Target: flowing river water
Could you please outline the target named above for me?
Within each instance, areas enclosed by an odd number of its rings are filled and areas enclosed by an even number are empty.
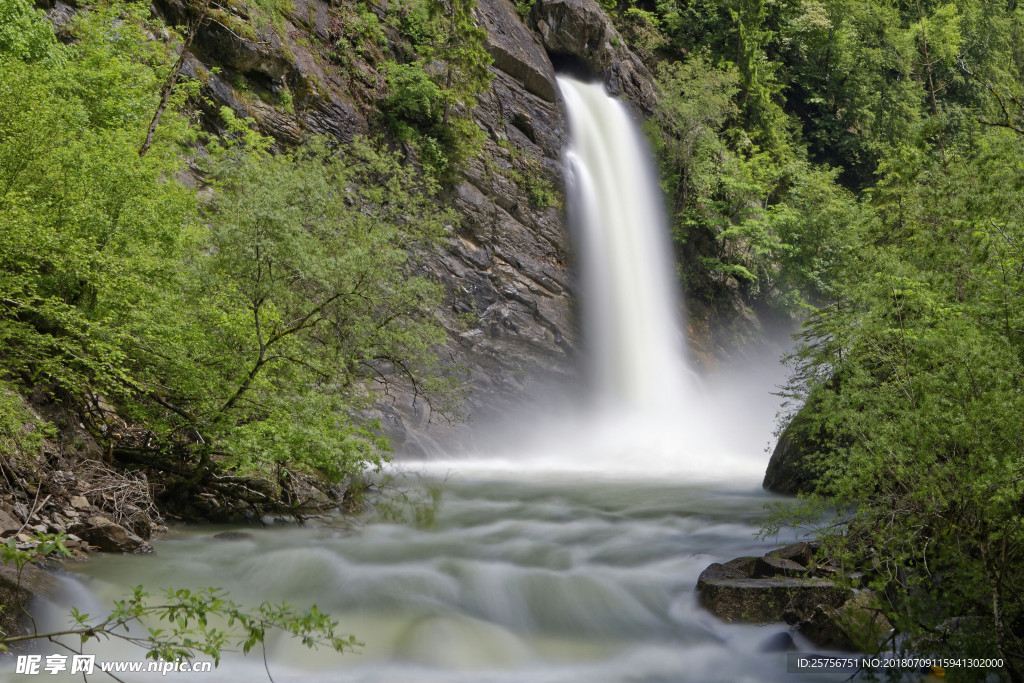
[[[183,679],[212,681],[293,681],[528,683],[791,680],[785,654],[762,651],[765,641],[786,627],[724,624],[698,607],[694,591],[699,572],[712,562],[759,553],[790,538],[756,541],[755,532],[772,497],[760,489],[775,407],[770,391],[783,378],[776,363],[760,374],[751,368],[700,380],[687,367],[665,221],[655,175],[642,140],[624,107],[595,86],[560,78],[572,129],[572,145],[566,154],[569,213],[580,262],[584,337],[590,360],[589,402],[561,415],[525,419],[507,429],[518,436],[481,455],[451,454],[425,462],[401,462],[396,486],[425,505],[407,506],[396,515],[370,514],[355,525],[344,519],[244,530],[240,538],[218,540],[216,527],[180,527],[154,542],[156,556],[130,557],[95,556],[87,563],[67,567],[60,593],[37,614],[41,628],[66,626],[69,606],[99,616],[133,584],[150,589],[220,587],[242,605],[284,601],[299,607],[317,604],[364,644],[356,653],[310,652],[286,637],[271,637],[264,653],[228,654],[215,672],[199,674],[120,674],[123,680]],[[96,649],[101,660],[140,660],[140,652],[112,642]],[[819,678],[803,673],[795,679],[808,683]]]
[[[285,637],[272,637],[267,645],[267,662],[274,681],[496,682],[755,681],[787,680],[786,654],[761,652],[762,644],[785,626],[726,625],[699,608],[693,591],[698,574],[708,563],[765,551],[769,544],[756,542],[753,533],[769,497],[755,487],[632,480],[584,475],[500,476],[491,471],[485,475],[453,474],[443,480],[426,474],[409,481],[413,492],[436,484],[441,490],[431,523],[370,521],[355,529],[339,522],[245,530],[243,538],[219,540],[219,528],[183,527],[155,542],[156,556],[127,557],[96,556],[65,579],[66,594],[40,618],[56,626],[70,604],[99,615],[132,584],[151,588],[216,586],[226,589],[234,600],[253,606],[265,600],[320,606],[365,644],[356,653],[312,652]],[[267,680],[259,652],[244,658],[231,653],[214,672],[190,675],[205,681]],[[140,659],[139,652],[115,644],[100,646],[101,660]],[[156,680],[162,676],[132,674],[126,680]]]

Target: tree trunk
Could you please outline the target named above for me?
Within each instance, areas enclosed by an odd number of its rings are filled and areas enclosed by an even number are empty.
[[[151,147],[155,134],[163,113],[168,105],[188,52],[199,29],[204,20],[209,4],[209,0],[205,0],[199,9],[197,18],[189,23],[178,59],[160,91],[160,101],[148,128],[145,139],[139,151],[140,158],[145,156]]]

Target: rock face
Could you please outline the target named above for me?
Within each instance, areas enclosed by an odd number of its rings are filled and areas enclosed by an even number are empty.
[[[542,0],[533,6],[529,19],[547,49],[556,59],[565,58],[585,65],[589,72],[604,81],[611,94],[623,96],[646,115],[652,112],[657,98],[652,76],[640,59],[627,48],[626,44],[608,17],[595,0]]]
[[[768,464],[763,482],[763,488],[769,491],[785,495],[794,495],[813,492],[815,483],[814,473],[806,461],[808,446],[807,440],[800,432],[800,425],[796,418],[781,434]]]
[[[556,85],[554,68],[539,41],[520,20],[509,0],[478,0],[477,15],[487,33],[486,48],[493,60],[493,67],[521,83],[526,90],[548,102],[558,103],[559,93]]]
[[[781,435],[769,462],[763,482],[763,487],[772,492],[788,495],[813,492],[816,486],[816,454],[827,454],[849,445],[844,439],[838,437],[828,425],[818,418],[822,410],[822,399],[813,393],[790,421]],[[826,389],[830,391],[838,390],[842,379],[838,376],[833,376],[827,381]]]
[[[444,250],[426,257],[425,269],[445,286],[446,300],[439,317],[449,336],[441,355],[470,388],[466,413],[477,419],[499,416],[526,396],[544,395],[546,388],[565,387],[576,371],[573,356],[578,336],[574,315],[573,278],[569,264],[570,248],[561,201],[537,202],[527,184],[539,181],[560,197],[562,186],[561,153],[569,135],[550,53],[579,59],[615,93],[625,95],[643,111],[652,109],[655,91],[649,72],[627,48],[594,0],[569,0],[538,4],[527,27],[510,0],[478,0],[477,19],[487,33],[486,48],[493,60],[491,87],[478,100],[473,116],[487,137],[481,156],[471,162],[449,197],[460,216],[460,225]],[[205,83],[202,94],[209,99],[207,125],[218,127],[216,113],[222,105],[256,119],[264,132],[291,145],[311,133],[326,133],[344,142],[369,131],[383,90],[383,79],[370,61],[355,57],[358,74],[343,73],[317,45],[330,46],[337,38],[338,8],[320,0],[298,0],[282,31],[256,27],[253,38],[236,34],[213,22],[204,24],[184,71]],[[458,435],[459,430],[440,421],[398,378],[368,417],[380,418],[397,452],[416,455]],[[186,6],[179,0],[158,0],[158,6],[172,22],[182,23]],[[294,115],[288,115],[266,102],[285,89],[294,97]],[[266,95],[256,99],[233,87],[241,79]],[[248,21],[245,8],[236,3],[230,6],[240,21]]]
[[[578,342],[569,243],[563,212],[561,154],[569,135],[552,60],[573,59],[605,82],[612,93],[626,97],[642,113],[653,110],[656,90],[646,66],[629,50],[595,0],[541,0],[525,23],[510,0],[478,0],[475,17],[486,31],[493,81],[471,114],[487,137],[482,153],[469,164],[448,198],[460,215],[460,224],[444,250],[427,256],[424,268],[445,286],[446,302],[438,317],[449,337],[439,356],[470,389],[466,413],[477,419],[501,416],[512,406],[567,385],[576,372],[574,352]],[[338,58],[348,17],[345,7],[322,0],[296,0],[282,27],[254,21],[244,3],[230,3],[222,20],[202,24],[183,72],[201,83],[206,126],[219,130],[221,106],[255,119],[262,131],[287,146],[314,134],[327,134],[343,142],[373,131],[387,86],[378,66],[394,55],[395,46],[365,45]],[[368,417],[380,419],[397,453],[417,454],[466,431],[439,421],[398,375]],[[188,4],[182,0],[156,0],[156,6],[169,23],[184,25]],[[367,3],[390,40],[398,36],[385,20],[387,4]],[[545,201],[537,202],[536,183],[548,188]],[[273,103],[287,93],[291,112]],[[232,20],[247,28],[244,32],[228,30]]]
[[[649,106],[653,91],[642,65],[624,47],[612,48],[614,30],[593,3],[571,14],[603,30],[601,45],[585,45],[591,38],[581,33],[577,46],[564,32],[560,13],[546,14],[549,37],[545,45],[520,18],[510,0],[479,0],[476,19],[487,32],[486,49],[493,59],[491,87],[478,100],[472,115],[487,137],[481,155],[470,162],[448,198],[461,217],[459,226],[443,250],[426,256],[424,269],[444,285],[447,300],[438,317],[449,337],[439,356],[470,389],[466,412],[475,420],[502,415],[509,407],[544,392],[546,387],[565,387],[576,371],[573,355],[578,335],[574,314],[573,280],[568,257],[570,249],[563,213],[561,152],[567,141],[567,128],[549,49],[579,53],[593,62],[597,74],[607,69],[610,86]],[[256,120],[263,131],[284,144],[293,144],[313,133],[328,134],[344,142],[371,130],[384,91],[384,80],[373,60],[357,54],[346,69],[335,62],[330,49],[337,41],[343,8],[318,0],[297,0],[282,31],[254,26],[255,37],[244,37],[212,22],[204,23],[184,71],[204,83],[202,93],[208,100],[206,126],[219,128],[217,113],[222,105]],[[380,419],[397,453],[417,454],[468,430],[445,424],[397,376],[368,417]],[[171,23],[183,23],[185,4],[180,0],[158,0],[157,7]],[[286,90],[293,97],[294,113],[288,114],[269,103]],[[528,186],[539,182],[549,189],[549,201],[538,202]],[[245,8],[233,2],[231,11],[250,26]],[[383,16],[384,9],[370,4],[370,9]],[[250,92],[234,87],[244,81]]]

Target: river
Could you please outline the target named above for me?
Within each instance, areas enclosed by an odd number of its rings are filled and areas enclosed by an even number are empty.
[[[354,634],[364,645],[355,652],[309,651],[285,636],[273,636],[267,643],[268,666],[274,681],[502,682],[751,681],[794,680],[786,671],[786,654],[760,652],[763,642],[786,627],[724,624],[698,607],[694,591],[698,574],[709,563],[762,552],[778,542],[758,542],[752,535],[771,497],[755,487],[705,483],[697,485],[583,475],[500,475],[453,473],[443,479],[426,474],[397,482],[420,501],[434,501],[421,493],[436,487],[438,498],[427,523],[417,523],[409,513],[397,522],[372,514],[355,525],[342,519],[246,530],[242,539],[218,540],[219,527],[180,527],[155,542],[156,556],[95,556],[65,578],[66,593],[40,617],[56,626],[71,603],[96,615],[135,583],[151,589],[216,586],[227,590],[234,600],[252,606],[265,600],[303,606],[315,604],[339,620],[341,632]],[[246,657],[229,653],[217,670],[200,675],[203,681],[268,680],[259,652]],[[100,659],[140,659],[140,653],[118,645],[102,645]],[[126,680],[156,680],[168,677],[132,674]]]

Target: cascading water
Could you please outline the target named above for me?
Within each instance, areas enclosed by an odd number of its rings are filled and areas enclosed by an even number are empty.
[[[557,79],[569,114],[572,143],[566,156],[569,214],[580,257],[585,339],[591,350],[591,376],[599,403],[616,408],[648,409],[684,403],[690,380],[678,323],[680,313],[665,215],[658,180],[644,141],[623,104],[609,97],[599,83],[588,84],[564,77]]]

